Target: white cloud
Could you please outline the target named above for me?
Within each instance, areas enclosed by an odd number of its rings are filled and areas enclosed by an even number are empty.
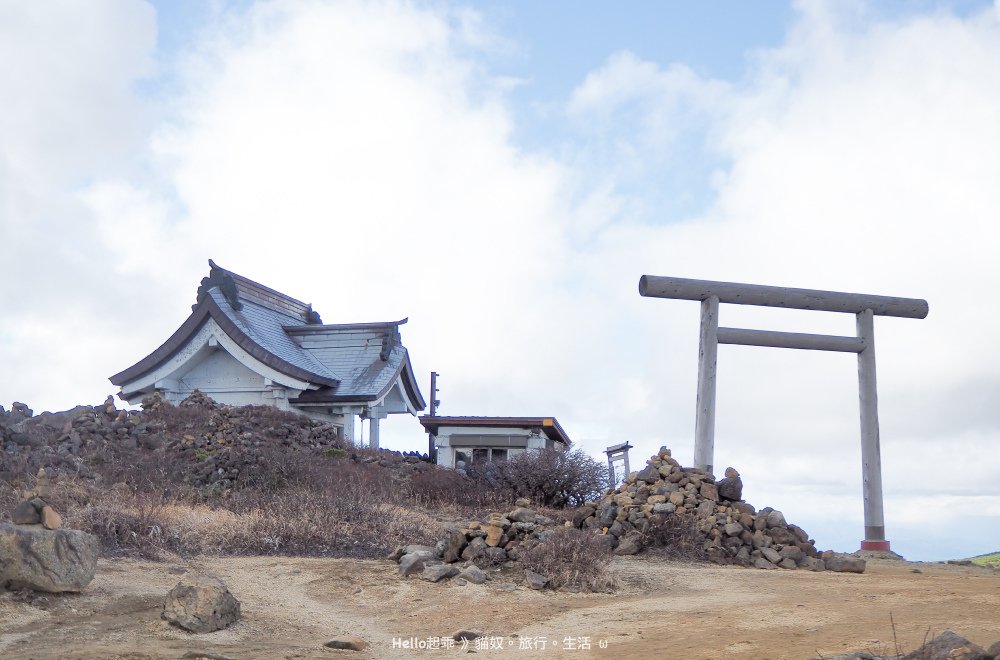
[[[0,337],[1,401],[19,399],[47,406],[65,405],[110,389],[95,381],[97,364],[107,364],[115,353],[117,314],[132,309],[132,301],[116,299],[104,246],[77,192],[91,181],[122,169],[148,122],[147,109],[133,91],[134,84],[153,69],[151,56],[156,36],[154,14],[146,3],[108,1],[90,6],[77,3],[5,3],[0,4],[0,84],[5,98],[0,107],[0,233],[3,239],[0,297],[3,319]]]
[[[885,478],[888,494],[922,489],[949,491],[954,482],[988,484],[1000,461],[994,449],[1000,433],[993,407],[969,399],[997,389],[1000,359],[991,338],[1000,313],[988,302],[1000,282],[995,260],[1000,234],[995,218],[1000,202],[1000,132],[994,119],[1000,100],[1000,75],[993,63],[1000,57],[1000,31],[993,11],[964,21],[942,14],[890,23],[841,27],[835,5],[809,5],[782,49],[756,54],[746,79],[733,89],[707,129],[710,142],[731,162],[713,205],[701,216],[657,228],[620,225],[608,230],[600,258],[616,270],[921,297],[930,300],[931,315],[924,321],[880,319],[876,322]],[[860,492],[855,367],[851,356],[783,354],[779,351],[724,347],[721,351],[717,463],[737,463],[749,478],[807,483],[838,477],[843,485],[826,491]],[[670,371],[671,360],[658,355],[663,372],[649,375],[668,401],[629,427],[636,434],[650,438],[675,414],[687,422],[678,435],[691,437],[696,322],[687,302],[649,301],[688,318],[659,320],[638,332],[675,346],[690,356],[679,373]],[[649,81],[673,79],[675,72],[642,62],[636,90],[618,88],[594,116],[615,122],[622,104],[658,88],[661,102],[644,101],[637,111],[670,115],[698,84],[656,86]],[[776,311],[723,307],[723,324],[853,334],[853,320]],[[643,119],[622,136],[637,145],[657,139],[645,131],[656,119]],[[592,80],[602,80],[623,67],[618,56],[581,86],[582,95]],[[962,479],[949,479],[940,473],[941,460],[961,466]],[[778,487],[758,490],[765,504]]]

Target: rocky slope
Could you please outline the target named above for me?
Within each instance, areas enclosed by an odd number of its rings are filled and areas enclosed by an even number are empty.
[[[275,462],[290,455],[315,455],[378,463],[410,473],[434,468],[419,456],[387,452],[377,454],[358,452],[346,444],[336,426],[265,406],[236,407],[218,404],[197,391],[175,407],[157,396],[146,398],[140,411],[117,409],[112,396],[98,406],[81,405],[63,412],[34,414],[27,405],[15,402],[9,412],[0,407],[0,476],[9,479],[32,474],[42,467],[52,476],[72,475],[91,480],[114,460],[143,460],[181,482],[225,490],[266,471],[271,478]]]

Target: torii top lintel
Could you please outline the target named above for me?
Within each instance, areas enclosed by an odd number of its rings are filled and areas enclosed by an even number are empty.
[[[870,309],[874,315],[922,319],[928,315],[929,307],[926,300],[865,294],[839,292],[726,282],[660,276],[644,275],[639,280],[639,294],[645,297],[651,297],[702,301],[714,296],[722,303],[849,313],[856,314]]]

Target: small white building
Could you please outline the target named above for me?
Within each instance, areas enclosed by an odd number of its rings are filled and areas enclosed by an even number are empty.
[[[433,436],[438,465],[455,468],[461,460],[467,465],[503,461],[529,449],[555,449],[563,451],[570,447],[572,441],[554,417],[464,417],[422,416],[419,423]]]
[[[197,389],[218,402],[233,405],[270,405],[340,425],[346,438],[355,440],[355,419],[369,419],[371,445],[378,447],[379,421],[389,414],[416,414],[426,406],[415,380],[407,349],[402,345],[399,327],[407,321],[324,325],[312,306],[222,268],[209,259],[210,275],[202,279],[191,315],[160,347],[132,366],[109,378],[120,390],[118,397],[134,405],[152,392],[159,392],[169,401],[177,403]]]

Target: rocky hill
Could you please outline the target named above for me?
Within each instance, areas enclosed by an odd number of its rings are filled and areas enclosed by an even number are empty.
[[[272,478],[276,459],[290,455],[313,455],[331,457],[351,457],[355,460],[407,468],[407,473],[431,469],[424,456],[394,452],[371,453],[348,446],[333,425],[265,406],[236,407],[219,404],[197,391],[175,407],[156,395],[144,399],[140,411],[118,409],[110,395],[102,405],[82,405],[63,412],[34,414],[26,404],[15,402],[9,412],[0,405],[0,475],[9,479],[34,473],[43,466],[50,475],[96,479],[111,461],[125,457],[142,459],[178,482],[198,486],[211,486],[220,491],[265,475]]]

